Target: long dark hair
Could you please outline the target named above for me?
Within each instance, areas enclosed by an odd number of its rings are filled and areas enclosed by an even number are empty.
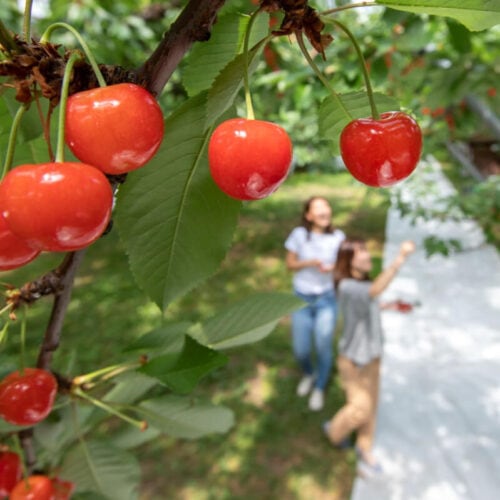
[[[306,219],[306,214],[309,212],[312,202],[319,199],[323,200],[330,205],[330,202],[325,198],[321,196],[312,196],[304,203],[301,218],[301,225],[307,230],[308,236],[313,228],[313,223]],[[330,234],[336,230],[331,222],[325,229],[324,232]]]
[[[334,284],[336,289],[338,288],[339,284],[342,279],[353,278],[352,269],[352,261],[354,256],[355,250],[361,246],[365,245],[365,241],[362,239],[347,239],[342,242],[338,252],[334,270]],[[363,280],[368,280],[369,276],[365,276]]]

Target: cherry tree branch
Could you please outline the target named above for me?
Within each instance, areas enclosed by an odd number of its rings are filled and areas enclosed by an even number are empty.
[[[83,259],[86,249],[75,252],[68,253],[60,266],[56,272],[60,277],[58,289],[55,293],[51,314],[40,350],[36,367],[48,370],[50,368],[53,352],[58,348],[60,340],[62,328],[65,316],[71,297],[74,279],[77,271]]]
[[[194,42],[208,40],[212,26],[215,22],[217,13],[224,4],[226,0],[190,0],[153,53],[139,70],[139,81],[145,82],[147,89],[154,95],[159,95],[184,56]]]

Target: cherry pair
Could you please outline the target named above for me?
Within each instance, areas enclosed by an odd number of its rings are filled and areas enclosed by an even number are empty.
[[[161,109],[152,95],[140,86],[126,83],[93,89],[75,94],[68,99],[65,126],[65,138],[70,149],[81,162],[56,162],[22,165],[10,171],[0,184],[0,270],[14,269],[30,262],[42,251],[74,251],[84,248],[98,239],[108,225],[112,210],[113,194],[105,174],[122,174],[141,167],[149,161],[160,146],[163,136],[163,117]]]

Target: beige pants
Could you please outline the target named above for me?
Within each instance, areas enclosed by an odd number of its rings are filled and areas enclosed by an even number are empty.
[[[370,452],[373,444],[375,429],[379,387],[380,357],[363,366],[358,366],[346,357],[338,356],[337,364],[342,386],[346,394],[346,403],[334,416],[330,421],[328,429],[330,439],[337,444],[350,435],[353,431],[357,431],[356,446],[363,452]]]

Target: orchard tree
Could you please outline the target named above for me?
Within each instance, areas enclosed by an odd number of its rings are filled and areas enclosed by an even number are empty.
[[[0,383],[0,432],[2,437],[0,494],[24,498],[68,498],[72,495],[122,499],[137,498],[139,467],[132,449],[163,434],[187,439],[226,431],[235,423],[230,409],[192,399],[189,395],[202,377],[227,362],[226,349],[257,341],[269,334],[281,317],[302,305],[292,294],[258,293],[221,310],[204,321],[193,324],[168,322],[124,347],[120,361],[83,374],[53,370],[53,360],[64,337],[64,319],[71,300],[72,286],[87,248],[110,231],[118,231],[129,258],[131,274],[149,299],[168,316],[168,306],[215,272],[231,244],[241,204],[271,196],[291,171],[294,145],[318,123],[322,139],[328,142],[330,154],[339,154],[354,177],[370,186],[389,187],[410,175],[416,167],[423,147],[420,127],[405,97],[372,90],[377,58],[387,61],[399,58],[393,37],[367,40],[377,29],[367,17],[362,36],[353,13],[366,7],[379,9],[396,34],[407,15],[423,29],[431,23],[427,16],[446,16],[456,31],[489,29],[500,21],[500,9],[495,1],[473,0],[449,1],[444,8],[439,0],[389,0],[339,5],[301,0],[194,0],[159,4],[147,3],[140,13],[130,14],[136,2],[89,1],[74,3],[51,0],[45,12],[36,16],[29,1],[20,16],[13,1],[2,7],[0,71],[2,86],[0,105],[0,149],[3,165],[0,187],[0,269],[5,271],[26,265],[44,252],[62,252],[60,266],[23,284],[5,284],[1,329],[3,378]],[[26,337],[37,335],[26,327],[27,318],[43,296],[53,296],[51,315],[35,360],[25,350]],[[104,440],[98,430],[109,420],[128,426],[118,441],[112,432]],[[303,104],[282,114],[276,106],[264,115],[267,102],[291,102]],[[307,85],[294,86],[301,78],[320,89],[318,106],[307,106],[313,100]],[[254,110],[252,86],[260,89]],[[429,44],[441,34],[431,31],[426,40]],[[295,160],[306,157],[299,146]],[[89,337],[99,332],[80,332]]]

